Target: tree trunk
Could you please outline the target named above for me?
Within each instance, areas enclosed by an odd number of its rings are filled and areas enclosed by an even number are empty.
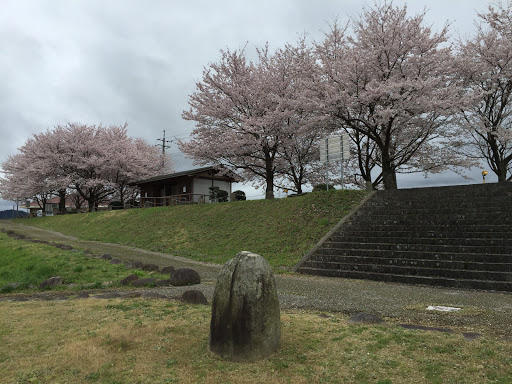
[[[268,183],[268,180],[267,183],[266,190],[265,199],[272,199],[274,198],[273,185]]]
[[[388,155],[383,151],[382,158],[382,175],[384,187],[385,190],[396,190],[397,188],[396,175],[396,171],[392,165]]]
[[[125,207],[124,206],[125,203],[124,199],[125,201],[124,194],[124,188],[122,185],[120,188],[120,198],[121,206]]]
[[[95,207],[95,201],[91,198],[92,199],[88,200],[88,210],[89,212],[93,212],[93,211]]]
[[[46,215],[46,208],[47,200],[48,199],[44,198],[42,200],[42,217],[45,217]]]
[[[274,186],[274,179],[273,162],[271,158],[267,154],[266,163],[266,192],[265,199],[272,199],[274,198],[274,194],[273,190]]]
[[[503,161],[496,163],[497,167],[497,171],[496,173],[498,177],[498,182],[501,183],[507,182],[507,163],[506,163]]]
[[[59,201],[59,214],[65,214],[66,212],[66,190],[64,189],[62,189],[58,191]]]

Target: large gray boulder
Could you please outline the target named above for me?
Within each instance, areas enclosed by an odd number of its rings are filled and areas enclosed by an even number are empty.
[[[130,275],[126,277],[120,281],[120,284],[125,285],[130,285],[133,281],[138,280],[138,275],[134,274],[130,274]]]
[[[251,252],[242,251],[224,265],[217,280],[212,303],[212,313],[209,344],[211,351],[233,361],[254,361],[268,356],[279,348],[281,335],[280,312],[279,304],[274,276],[270,266],[264,258]]]
[[[176,286],[184,286],[200,284],[201,280],[198,272],[190,268],[178,268],[170,277],[170,281],[171,285]]]
[[[141,270],[146,271],[159,271],[160,268],[155,264],[150,263],[146,264],[143,264],[141,268]]]

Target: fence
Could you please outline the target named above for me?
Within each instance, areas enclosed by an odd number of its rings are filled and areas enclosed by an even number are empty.
[[[175,195],[159,197],[140,197],[140,206],[144,207],[171,206],[204,203],[209,203],[210,199],[208,195],[200,194],[182,194],[178,195]]]

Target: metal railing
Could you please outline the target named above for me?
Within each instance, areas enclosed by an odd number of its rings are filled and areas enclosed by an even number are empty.
[[[209,195],[199,194],[186,194],[174,195],[159,197],[140,197],[140,207],[150,207],[169,206],[182,205],[193,204],[210,203]]]

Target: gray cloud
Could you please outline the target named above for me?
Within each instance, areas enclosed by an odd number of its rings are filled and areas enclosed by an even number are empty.
[[[306,0],[218,1],[154,1],[128,0],[123,1],[75,0],[32,1],[3,0],[0,16],[0,39],[2,46],[0,61],[0,160],[1,163],[32,135],[69,120],[92,124],[116,124],[129,123],[129,134],[155,143],[164,128],[169,136],[180,135],[183,139],[193,128],[193,123],[181,120],[181,112],[187,108],[187,96],[192,93],[205,65],[218,59],[220,49],[237,49],[246,46],[249,51],[268,42],[273,48],[295,40],[306,31],[312,39],[319,40],[336,16],[342,21],[361,12],[362,1],[353,0],[322,0],[314,2]],[[484,11],[486,6],[481,0],[409,1],[410,12],[418,12],[427,6],[429,19],[439,30],[447,19],[452,21],[452,35],[470,33],[474,29],[475,10]],[[445,176],[437,175],[425,180],[420,175],[402,178],[404,185],[427,185],[438,180],[446,181]],[[192,162],[172,147],[178,169],[190,167]]]

